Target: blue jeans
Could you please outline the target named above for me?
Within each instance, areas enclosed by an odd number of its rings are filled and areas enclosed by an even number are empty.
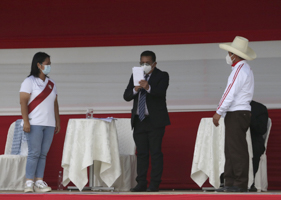
[[[34,179],[34,175],[37,178],[43,178],[44,174],[45,167],[46,161],[46,157],[51,145],[53,139],[55,128],[56,127],[45,126],[35,125],[31,125],[30,128],[30,133],[25,133],[27,139],[28,147],[28,154],[26,166],[26,178],[29,179]]]

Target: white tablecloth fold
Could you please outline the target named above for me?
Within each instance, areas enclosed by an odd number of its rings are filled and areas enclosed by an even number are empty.
[[[136,156],[134,155],[120,155],[120,159],[122,172],[121,177],[120,175],[112,185],[114,187],[114,191],[126,191],[126,192],[130,190],[130,188],[135,187],[137,183],[136,184],[135,177],[137,176],[136,171]],[[94,186],[106,186],[106,185],[102,180],[99,174],[100,164],[100,162],[96,161],[94,163],[94,175],[93,173]],[[131,175],[133,174],[134,176]]]
[[[259,168],[256,174],[255,181],[255,187],[256,187],[258,191],[267,191],[268,186],[267,171],[267,158],[266,154],[264,154],[260,157]]]

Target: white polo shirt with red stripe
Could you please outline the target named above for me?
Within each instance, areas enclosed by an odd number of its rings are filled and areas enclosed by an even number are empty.
[[[37,105],[33,111],[28,115],[30,124],[31,125],[51,126],[54,127],[56,126],[55,119],[54,105],[55,99],[57,95],[57,91],[56,87],[55,82],[47,77],[46,77],[45,81],[37,77],[31,76],[29,76],[23,81],[21,85],[20,92],[30,93],[30,98],[28,104],[28,105],[46,88],[44,87],[49,87],[47,84],[49,80],[54,83],[54,85],[52,91],[41,103]]]
[[[254,76],[252,71],[250,67],[245,60],[243,60],[236,63],[232,66],[232,71],[228,79],[228,81],[227,86],[221,99],[216,112],[220,115],[225,116],[225,115],[227,111],[231,111],[246,110],[251,111],[251,108],[250,103],[253,97],[254,89]]]

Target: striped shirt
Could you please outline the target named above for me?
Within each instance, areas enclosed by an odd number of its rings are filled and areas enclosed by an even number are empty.
[[[254,89],[254,76],[252,71],[250,67],[245,60],[243,60],[238,62],[233,66],[232,67],[232,71],[228,79],[228,82],[226,88],[217,108],[216,112],[220,115],[224,116],[225,115],[227,111],[248,110],[250,111],[251,109],[250,103],[253,97]]]

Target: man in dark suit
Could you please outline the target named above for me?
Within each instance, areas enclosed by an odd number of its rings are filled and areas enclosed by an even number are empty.
[[[138,184],[136,187],[131,189],[131,192],[138,192],[145,191],[152,192],[159,191],[159,187],[163,170],[163,155],[161,149],[162,140],[165,130],[165,126],[169,125],[170,123],[169,117],[166,104],[166,93],[169,83],[169,76],[167,72],[164,72],[156,68],[157,63],[155,53],[151,51],[144,51],[140,57],[140,66],[144,68],[144,78],[146,79],[139,82],[140,86],[134,86],[133,79],[133,74],[131,77],[123,96],[126,101],[134,100],[133,107],[131,114],[131,125],[134,130],[133,135],[137,150],[137,175],[136,180]],[[149,165],[149,153],[151,156],[151,178],[149,187],[147,189],[147,173]]]

